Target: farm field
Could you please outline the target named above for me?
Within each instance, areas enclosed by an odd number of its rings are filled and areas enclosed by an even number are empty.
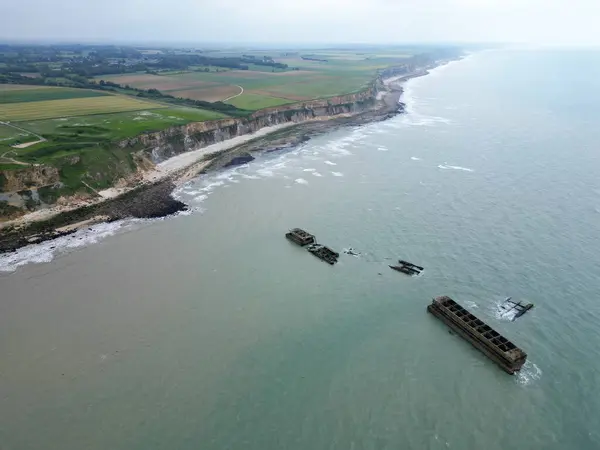
[[[80,98],[87,98],[108,96],[109,94],[103,92],[84,89],[32,86],[18,85],[0,85],[0,104],[35,102],[53,100],[62,100]],[[8,90],[4,87],[10,87]]]
[[[0,104],[0,121],[9,121],[14,122],[30,120],[50,119],[51,118],[120,112],[165,107],[163,105],[135,99],[130,97],[113,95],[106,96],[60,100],[30,101],[19,103],[12,103]]]

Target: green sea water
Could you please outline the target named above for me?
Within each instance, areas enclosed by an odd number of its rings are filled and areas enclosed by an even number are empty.
[[[333,131],[289,152],[260,155],[252,164],[194,180],[175,193],[193,207],[190,214],[154,221],[135,221],[97,226],[91,231],[0,258],[0,405],[0,450],[61,449],[293,450],[404,449],[600,449],[600,240],[600,126],[600,52],[498,51],[477,54],[408,83],[405,98],[409,113],[381,123]],[[430,315],[425,310],[434,295],[449,295],[528,352],[528,362],[519,375],[509,376]],[[357,258],[343,253],[337,266],[326,265],[282,237],[287,229],[298,226],[315,233],[320,241],[339,251],[351,247],[361,253]],[[513,323],[497,306],[508,296],[537,306]],[[400,257],[426,267],[421,277],[408,277],[387,268]]]

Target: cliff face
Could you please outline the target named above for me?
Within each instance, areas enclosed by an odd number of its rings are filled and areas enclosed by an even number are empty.
[[[40,165],[38,166],[26,166],[21,170],[9,170],[0,172],[0,191],[5,192],[20,191],[43,186],[55,184],[59,182],[59,172],[57,168]]]
[[[370,109],[375,105],[377,90],[374,86],[362,92],[290,105],[285,105],[258,111],[246,118],[226,119],[214,121],[192,123],[179,127],[174,127],[158,132],[145,134],[132,139],[123,140],[117,144],[122,148],[133,147],[142,148],[148,153],[154,163],[158,163],[178,154],[202,148],[212,144],[255,132],[262,128],[285,123],[299,123],[309,120],[330,117],[345,114],[354,114]]]

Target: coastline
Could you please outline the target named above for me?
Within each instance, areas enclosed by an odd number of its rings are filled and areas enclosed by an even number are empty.
[[[451,61],[440,61],[433,65],[420,68],[411,73],[381,79],[381,87],[377,93],[375,107],[364,111],[310,119],[302,122],[290,122],[261,128],[255,133],[239,136],[171,157],[145,172],[143,182],[136,186],[124,188],[111,188],[98,192],[98,198],[85,201],[78,205],[60,206],[34,212],[11,221],[0,224],[0,254],[14,251],[25,246],[55,239],[102,222],[111,222],[127,218],[157,218],[167,216],[187,209],[187,205],[173,198],[172,193],[176,187],[201,174],[253,160],[252,152],[260,151],[280,151],[291,148],[316,136],[343,126],[353,126],[384,120],[405,112],[401,99],[404,83],[410,79],[427,75],[430,71]]]

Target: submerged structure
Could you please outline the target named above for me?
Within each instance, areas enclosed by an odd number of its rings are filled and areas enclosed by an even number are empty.
[[[327,247],[319,244],[318,244],[315,236],[299,228],[295,228],[286,233],[286,238],[303,247],[308,246],[307,249],[310,253],[322,260],[332,265],[336,263],[340,254]]]
[[[299,228],[294,228],[284,235],[290,240],[301,246],[304,246],[317,243],[315,236]]]
[[[495,362],[507,373],[512,374],[520,370],[527,358],[527,354],[506,338],[479,319],[449,297],[441,296],[433,299],[432,303],[428,305],[427,310],[446,324],[454,331]]]
[[[527,304],[523,304],[519,301],[512,300],[512,297],[508,297],[503,303],[500,307],[503,311],[501,316],[504,316],[512,312],[513,313],[511,321],[513,321],[525,314],[528,311],[534,307],[534,304],[531,303]]]
[[[411,276],[415,275],[419,275],[424,269],[424,268],[403,260],[399,260],[399,265],[390,265],[389,267],[394,270],[404,273]]]
[[[322,260],[332,265],[336,263],[339,257],[339,253],[336,252],[325,246],[317,244],[311,244],[307,249],[310,253]]]

